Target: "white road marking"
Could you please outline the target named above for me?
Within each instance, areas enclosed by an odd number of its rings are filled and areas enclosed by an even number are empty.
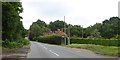
[[[51,50],[49,50],[49,51],[57,56],[59,56],[59,55]],[[37,43],[38,44],[47,50],[47,49],[48,48],[44,47],[45,43],[44,45]],[[46,43],[46,45],[47,45],[47,44]]]
[[[58,54],[50,50],[49,51],[57,56],[60,56]]]
[[[46,47],[42,47],[45,48],[47,51],[47,48]]]

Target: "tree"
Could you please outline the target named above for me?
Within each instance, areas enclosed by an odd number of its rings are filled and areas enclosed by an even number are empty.
[[[37,23],[41,28],[42,26],[47,27],[47,24],[43,21],[39,19],[34,23]]]
[[[101,26],[101,23],[97,23],[92,26],[88,26],[90,27],[85,28],[84,33],[85,37],[91,36],[96,37],[101,37],[100,34],[99,30]]]
[[[94,29],[91,33],[91,37],[92,36],[95,38],[100,38],[101,36],[100,37],[100,32],[98,32],[98,29]]]
[[[5,40],[3,41],[7,40],[11,41],[14,40],[18,40],[21,36],[22,31],[20,30],[23,29],[24,30],[22,23],[20,20],[22,17],[18,15],[23,12],[23,10],[22,6],[20,2],[2,2],[2,40]]]
[[[73,35],[80,37],[82,37],[82,27],[78,25],[75,25],[70,28],[70,32],[71,36],[75,36]]]
[[[102,22],[102,25],[100,31],[102,37],[107,38],[111,38],[117,36],[115,35],[120,35],[120,26],[119,28],[120,24],[120,18],[116,17],[112,17],[108,20],[106,20]]]
[[[64,23],[64,21],[56,20],[58,21],[50,22],[49,26],[52,31],[56,31],[58,29],[64,28],[64,24],[66,24],[67,27],[67,23]]]
[[[84,36],[86,37],[91,36],[92,26],[88,26],[90,27],[84,28]]]
[[[49,31],[49,29],[46,23],[45,22],[38,19],[36,22],[32,22],[34,23],[30,26],[29,33],[29,39],[32,40],[37,37],[40,36],[44,35],[44,33]]]
[[[30,34],[29,32],[30,35],[29,36],[30,40],[33,40],[33,38],[38,36],[41,35],[42,35],[42,33],[41,29],[38,24],[33,24],[35,25],[32,25],[30,29]]]

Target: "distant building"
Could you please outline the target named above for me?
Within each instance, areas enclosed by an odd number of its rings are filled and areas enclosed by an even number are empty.
[[[50,31],[43,34],[46,35],[50,35],[55,34],[60,35],[66,37],[67,37],[67,34],[64,33],[63,28],[61,29],[57,29],[57,31]]]

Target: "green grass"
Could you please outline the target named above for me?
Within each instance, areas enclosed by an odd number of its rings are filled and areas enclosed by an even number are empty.
[[[79,48],[86,49],[93,51],[98,54],[106,55],[110,56],[114,56],[118,57],[118,47],[112,46],[103,46],[99,45],[87,44],[70,44],[72,45],[67,45],[67,47],[75,48]]]
[[[0,44],[0,52],[2,50],[2,46]]]
[[[3,41],[2,46],[3,51],[4,50],[8,49],[21,48],[30,44],[29,40],[21,39],[22,40],[10,41]]]

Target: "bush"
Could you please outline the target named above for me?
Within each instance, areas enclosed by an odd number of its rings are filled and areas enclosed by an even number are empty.
[[[11,48],[20,48],[26,45],[30,44],[31,43],[27,40],[23,39],[19,40],[13,41],[3,41],[2,43],[2,47],[13,49]]]
[[[118,43],[120,43],[120,40],[113,40],[107,39],[109,40],[103,39],[80,39],[76,38],[78,39],[72,38],[70,39],[72,44],[93,44],[97,45],[110,46],[118,46]]]
[[[61,43],[62,37],[58,35],[48,35],[44,36],[40,36],[34,39],[34,40],[38,40],[36,41],[44,43],[55,44],[60,45]]]

